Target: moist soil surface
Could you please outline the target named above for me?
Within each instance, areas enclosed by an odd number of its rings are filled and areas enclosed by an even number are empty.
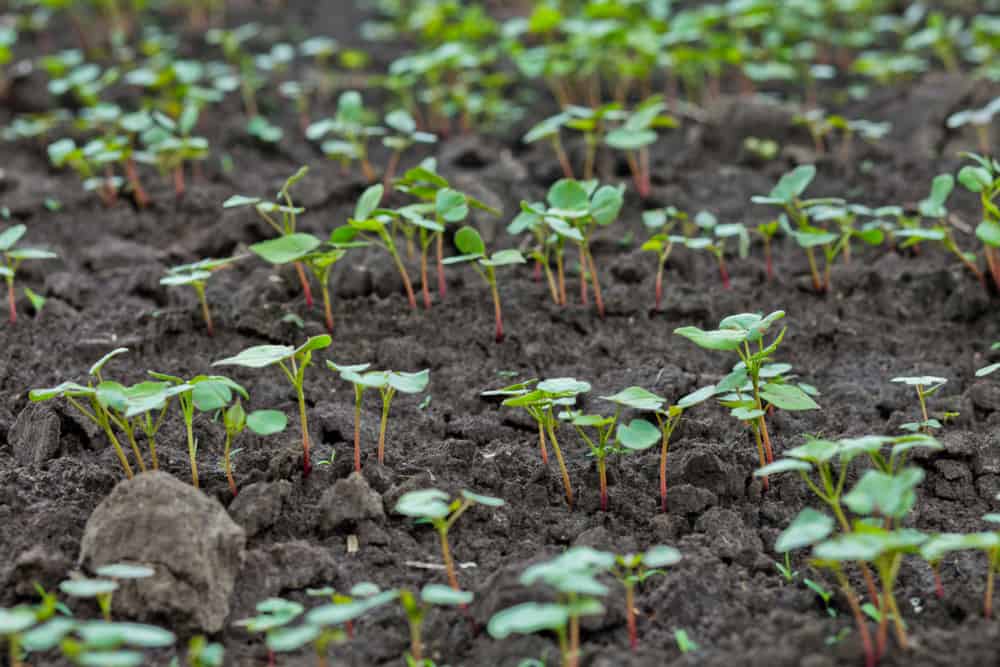
[[[473,509],[451,532],[461,586],[477,595],[464,618],[452,611],[430,613],[425,633],[429,653],[439,665],[514,666],[527,657],[559,662],[554,638],[535,636],[493,641],[483,628],[494,612],[538,595],[516,584],[523,568],[577,543],[623,552],[663,543],[679,548],[684,560],[639,586],[639,650],[629,651],[622,593],[615,587],[603,617],[584,624],[582,665],[858,665],[863,656],[846,604],[835,595],[830,611],[802,579],[834,583],[795,557],[796,581],[786,582],[775,567],[774,538],[811,499],[799,479],[775,477],[766,493],[753,475],[757,453],[748,432],[719,407],[693,408],[673,437],[668,469],[669,511],[660,514],[656,448],[610,464],[610,510],[599,511],[595,462],[569,428],[560,432],[578,502],[569,512],[555,463],[541,464],[533,422],[479,393],[527,378],[571,376],[593,383],[582,406],[599,410],[598,397],[637,384],[672,400],[724,376],[733,361],[671,334],[680,325],[712,326],[735,312],[785,310],[788,332],[777,356],[821,392],[822,411],[774,414],[769,423],[777,452],[801,443],[804,434],[838,437],[899,432],[899,424],[919,418],[915,395],[889,378],[924,373],[950,379],[929,404],[933,413],[959,412],[940,433],[945,450],[915,458],[927,473],[909,523],[925,531],[976,531],[1000,488],[997,433],[1000,386],[973,373],[988,362],[989,343],[1000,338],[996,296],[988,293],[950,257],[928,246],[918,254],[888,247],[855,252],[850,265],[836,264],[829,294],[813,293],[804,256],[789,240],[775,244],[775,280],[767,281],[760,245],[745,259],[731,258],[732,287],[725,290],[711,257],[676,251],[668,264],[663,311],[652,310],[655,259],[641,251],[641,210],[671,204],[688,211],[709,210],[725,221],[766,222],[770,212],[748,203],[795,163],[817,162],[820,173],[811,191],[872,205],[911,204],[923,198],[935,173],[955,170],[957,152],[973,138],[944,129],[946,115],[991,96],[968,78],[932,73],[920,82],[880,91],[846,109],[845,115],[895,123],[890,137],[874,146],[858,144],[849,164],[812,153],[809,137],[791,129],[790,112],[777,105],[725,96],[707,105],[707,119],[670,133],[654,150],[653,193],[646,203],[629,191],[620,237],[600,237],[594,248],[608,312],[603,320],[581,302],[574,272],[569,306],[557,308],[528,266],[500,273],[507,339],[496,345],[488,291],[471,269],[449,267],[447,297],[433,292],[433,308],[411,311],[389,260],[374,249],[354,252],[334,271],[334,343],[319,358],[406,371],[430,369],[428,399],[399,395],[393,405],[384,467],[374,460],[380,403],[370,392],[363,407],[363,476],[383,497],[388,517],[325,528],[318,505],[323,492],[352,472],[353,391],[319,363],[307,373],[306,392],[315,459],[331,459],[303,480],[298,426],[270,438],[242,435],[235,474],[241,488],[287,480],[293,488],[272,519],[254,527],[232,599],[231,621],[252,615],[254,603],[273,595],[306,601],[305,588],[373,581],[386,588],[444,582],[435,531],[389,511],[403,491],[433,486],[453,493],[465,488],[505,499],[500,510]],[[175,200],[169,184],[146,174],[154,205],[142,211],[125,201],[106,209],[70,174],[51,171],[38,145],[7,144],[0,174],[0,202],[29,227],[28,240],[59,252],[61,260],[24,266],[18,280],[50,298],[39,316],[22,300],[20,322],[0,329],[0,606],[31,600],[35,581],[50,588],[74,570],[86,519],[123,476],[110,446],[64,405],[54,405],[61,435],[42,463],[20,464],[7,435],[28,404],[27,390],[85,377],[89,364],[114,347],[130,348],[107,367],[113,377],[131,384],[153,369],[185,376],[209,371],[210,363],[256,344],[296,344],[324,330],[321,308],[307,309],[294,274],[248,259],[212,280],[208,292],[216,318],[216,336],[206,336],[193,294],[158,286],[166,266],[241,252],[270,233],[249,211],[221,211],[230,194],[270,194],[302,163],[312,171],[293,192],[306,209],[300,229],[322,235],[345,220],[366,183],[340,171],[297,133],[293,114],[284,115],[287,139],[279,150],[264,150],[245,139],[235,98],[207,115],[202,129],[216,152],[182,200]],[[890,647],[887,665],[968,665],[997,661],[1000,626],[980,616],[986,561],[971,553],[948,559],[942,569],[946,595],[935,598],[930,568],[912,560],[902,569],[897,595],[912,635],[911,651]],[[489,243],[513,244],[503,229],[523,199],[538,200],[560,172],[548,150],[519,144],[523,126],[499,137],[454,134],[436,148],[440,171],[460,187],[504,208],[503,221],[478,220]],[[357,639],[334,650],[333,665],[399,665],[408,642],[398,611],[385,609],[361,621]],[[196,421],[202,489],[226,506],[233,502],[221,466],[222,426],[201,415]],[[250,408],[274,407],[296,415],[295,395],[276,369],[230,373],[251,391]],[[295,1],[278,20],[358,43],[344,28],[362,17],[345,2],[342,11],[319,12]],[[267,664],[264,642],[229,623],[220,636],[231,665]],[[189,480],[186,442],[180,420],[172,420],[158,438],[161,468]],[[756,163],[739,149],[750,134],[778,139],[785,149],[774,162]],[[7,123],[15,110],[48,103],[31,86],[14,92],[0,118]],[[974,220],[976,202],[958,196],[952,209],[960,219]],[[701,649],[682,656],[673,638],[683,628]],[[604,178],[624,179],[626,167],[604,159]],[[312,665],[312,656],[281,657],[281,665]],[[236,170],[219,169],[220,153],[232,155]],[[42,205],[46,197],[62,203],[56,212]]]

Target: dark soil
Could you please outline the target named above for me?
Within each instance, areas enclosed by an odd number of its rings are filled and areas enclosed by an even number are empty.
[[[955,170],[955,153],[972,139],[944,130],[948,113],[993,96],[965,78],[937,74],[848,108],[847,116],[894,122],[893,134],[877,146],[859,146],[849,167],[810,153],[810,139],[790,130],[786,110],[728,97],[711,105],[708,122],[676,131],[656,149],[653,197],[643,205],[631,192],[622,218],[635,240],[601,239],[595,246],[608,312],[603,322],[575,296],[567,309],[555,307],[528,268],[500,276],[508,340],[495,345],[489,294],[471,270],[451,269],[447,300],[411,313],[388,260],[376,251],[355,253],[335,272],[335,342],[320,358],[402,370],[431,369],[430,402],[401,395],[394,403],[385,468],[374,463],[379,402],[369,395],[362,434],[365,477],[391,508],[402,491],[431,486],[454,492],[465,488],[506,499],[498,511],[473,510],[451,534],[462,586],[476,594],[467,623],[451,612],[432,613],[425,631],[430,652],[438,664],[513,667],[526,657],[557,663],[555,641],[535,636],[496,642],[482,628],[493,613],[533,595],[516,584],[523,567],[577,543],[623,552],[665,542],[682,550],[684,561],[640,587],[639,652],[629,652],[622,594],[609,595],[606,616],[585,625],[583,665],[858,665],[863,660],[847,607],[835,598],[834,618],[800,578],[825,579],[796,559],[800,580],[786,584],[775,567],[774,539],[810,498],[797,478],[774,478],[767,494],[753,477],[757,454],[745,430],[715,406],[693,410],[675,436],[669,466],[669,514],[658,513],[656,451],[632,456],[610,467],[610,512],[599,512],[596,471],[582,444],[566,429],[562,435],[579,504],[567,511],[556,466],[542,467],[532,424],[479,393],[523,378],[573,376],[594,384],[585,405],[628,385],[640,385],[673,400],[724,375],[732,362],[671,335],[678,325],[711,326],[731,312],[786,310],[789,330],[779,356],[822,392],[823,411],[774,415],[771,429],[778,451],[800,443],[804,433],[833,437],[892,432],[918,415],[915,396],[889,378],[926,373],[950,378],[930,408],[961,412],[943,431],[944,452],[917,459],[927,472],[911,525],[928,531],[978,530],[1000,487],[1000,389],[995,381],[973,379],[1000,333],[995,300],[950,258],[928,247],[917,256],[887,249],[857,252],[850,266],[835,266],[832,293],[819,297],[809,289],[804,256],[788,242],[775,248],[777,280],[767,283],[759,246],[747,260],[732,258],[733,289],[723,289],[711,258],[677,252],[668,266],[665,310],[652,312],[654,258],[640,251],[642,209],[666,203],[752,225],[767,220],[768,211],[748,203],[795,163],[819,160],[815,191],[874,205],[918,202],[936,173]],[[192,294],[160,288],[158,280],[171,264],[241,251],[269,233],[249,212],[221,212],[228,195],[270,193],[302,162],[313,170],[295,192],[307,210],[302,229],[322,234],[345,220],[364,184],[323,160],[284,120],[289,140],[280,151],[262,151],[242,137],[236,99],[207,117],[205,130],[217,154],[179,203],[165,182],[150,188],[157,205],[141,212],[125,204],[105,209],[69,174],[49,171],[42,151],[28,143],[3,147],[0,203],[29,226],[29,241],[56,249],[60,261],[23,267],[22,283],[50,297],[42,315],[32,318],[26,301],[17,327],[0,326],[0,445],[28,403],[27,389],[83,378],[90,363],[115,346],[131,349],[108,367],[115,378],[134,383],[152,369],[186,376],[209,370],[209,363],[259,343],[294,344],[323,331],[321,310],[305,308],[295,276],[250,260],[219,276],[208,290],[217,318],[215,338],[205,336]],[[231,621],[250,615],[256,602],[275,594],[305,601],[305,588],[372,581],[389,588],[445,581],[442,572],[419,567],[440,558],[434,531],[396,515],[322,531],[317,505],[324,491],[351,472],[353,393],[319,363],[307,376],[310,425],[317,459],[336,458],[303,481],[298,427],[268,439],[244,436],[235,474],[240,486],[288,479],[293,488],[276,519],[249,539],[247,558],[233,597]],[[85,521],[123,476],[111,448],[64,407],[56,407],[62,436],[55,451],[41,464],[20,465],[9,446],[0,457],[0,606],[33,599],[34,581],[50,588],[74,569]],[[914,641],[909,654],[891,648],[885,665],[993,665],[1000,655],[1000,625],[980,618],[986,561],[971,554],[944,563],[945,598],[935,599],[930,569],[914,561],[904,567],[897,593]],[[526,149],[514,133],[500,138],[455,136],[438,147],[440,169],[460,186],[503,204],[504,223],[483,221],[486,237],[512,242],[502,229],[521,199],[539,199],[559,169],[545,147]],[[403,618],[393,609],[363,620],[359,639],[336,649],[334,665],[398,665],[407,646]],[[203,490],[228,505],[231,499],[220,465],[223,437],[220,425],[198,418]],[[251,408],[276,407],[295,415],[294,394],[276,370],[232,372],[251,392]],[[321,3],[295,2],[282,21],[351,42],[356,15],[308,9]],[[233,626],[221,635],[229,665],[266,665],[263,641]],[[159,439],[161,466],[184,481],[190,477],[183,429],[175,420]],[[762,166],[739,154],[742,139],[749,135],[777,137],[786,148],[779,160]],[[672,634],[683,628],[702,650],[682,657]],[[972,221],[975,202],[958,198],[957,216]],[[238,168],[224,175],[216,158],[231,154]],[[314,665],[306,655],[280,659],[282,665]],[[48,196],[63,203],[55,213],[42,206]],[[304,330],[282,318],[289,313],[302,317]],[[348,536],[357,535],[360,549],[347,553]]]

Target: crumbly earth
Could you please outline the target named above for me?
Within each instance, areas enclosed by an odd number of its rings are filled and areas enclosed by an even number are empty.
[[[820,174],[811,192],[876,205],[917,202],[936,173],[955,170],[957,150],[972,147],[972,137],[945,130],[947,114],[993,96],[964,77],[932,74],[922,81],[882,91],[848,108],[846,116],[894,122],[892,134],[876,146],[858,145],[849,164],[812,154],[808,137],[791,128],[787,109],[733,97],[711,103],[706,122],[677,129],[655,149],[653,195],[644,203],[630,192],[619,236],[604,235],[594,246],[608,312],[602,322],[573,289],[569,307],[557,308],[527,266],[500,275],[508,340],[495,344],[487,289],[469,269],[449,268],[449,293],[429,310],[410,311],[389,261],[375,250],[354,251],[334,273],[335,343],[318,357],[408,371],[430,368],[429,400],[400,395],[393,404],[385,467],[374,462],[379,402],[367,396],[362,434],[365,480],[383,499],[385,517],[370,509],[331,522],[329,488],[352,472],[353,392],[321,363],[310,369],[306,384],[315,457],[333,460],[302,480],[299,428],[267,439],[242,435],[235,473],[241,489],[257,484],[251,498],[235,509],[220,464],[224,433],[219,424],[197,418],[202,485],[248,529],[247,555],[233,595],[231,621],[250,615],[256,602],[275,594],[307,602],[305,588],[331,585],[343,590],[362,580],[393,588],[445,581],[441,571],[420,566],[440,558],[434,531],[390,512],[402,491],[430,486],[498,495],[508,503],[497,511],[472,510],[451,533],[462,587],[477,594],[466,619],[451,611],[431,614],[425,630],[430,654],[439,665],[515,667],[526,657],[558,662],[554,640],[537,636],[494,641],[483,630],[493,612],[540,594],[518,587],[517,575],[529,564],[577,543],[625,552],[663,542],[682,550],[684,561],[639,587],[639,651],[629,652],[621,592],[608,596],[606,616],[584,625],[586,667],[686,665],[858,665],[862,655],[846,604],[835,596],[829,612],[802,579],[832,583],[796,557],[797,580],[788,584],[775,568],[774,538],[811,499],[797,478],[774,478],[766,494],[752,475],[757,455],[746,431],[718,407],[693,409],[675,436],[669,463],[669,513],[658,512],[656,451],[616,460],[610,467],[610,512],[599,512],[596,466],[568,428],[561,433],[579,504],[568,512],[556,467],[541,464],[532,423],[479,392],[531,377],[574,376],[594,384],[583,405],[599,409],[597,397],[637,384],[673,400],[722,376],[732,363],[671,334],[678,325],[711,326],[731,312],[786,310],[788,331],[778,358],[821,391],[822,412],[776,413],[769,423],[778,452],[800,443],[804,433],[833,437],[895,432],[918,415],[915,395],[888,380],[898,375],[932,374],[950,381],[929,403],[933,412],[958,411],[941,435],[946,450],[916,460],[927,472],[910,524],[928,531],[978,530],[1000,487],[1000,385],[973,372],[990,361],[989,344],[1000,337],[996,294],[988,294],[951,258],[929,247],[916,254],[886,248],[856,251],[850,265],[836,265],[830,295],[812,293],[802,252],[785,240],[775,245],[776,280],[767,282],[759,244],[747,259],[731,258],[732,289],[723,289],[711,258],[677,251],[668,265],[664,310],[652,311],[655,259],[640,251],[642,209],[671,204],[690,211],[709,210],[724,221],[765,222],[770,212],[749,202],[795,163],[818,162]],[[243,136],[235,99],[206,117],[203,129],[215,153],[184,199],[176,202],[168,185],[147,174],[155,206],[103,208],[70,174],[51,171],[37,145],[7,145],[0,173],[0,202],[29,227],[28,240],[56,249],[61,260],[24,266],[21,282],[50,298],[36,318],[25,300],[17,327],[0,326],[0,606],[31,600],[35,581],[49,588],[73,570],[87,517],[123,476],[109,445],[63,406],[28,412],[27,389],[85,377],[89,364],[113,347],[129,347],[106,371],[123,382],[137,382],[151,369],[187,376],[210,370],[210,363],[257,343],[294,344],[323,331],[321,311],[306,308],[294,275],[248,259],[215,278],[209,288],[218,335],[206,337],[191,294],[158,286],[166,266],[241,252],[269,233],[249,212],[220,210],[229,194],[270,194],[301,163],[313,168],[294,193],[307,210],[301,229],[322,235],[346,219],[365,183],[341,172],[295,132],[295,119],[267,98],[289,139],[279,150],[261,150]],[[945,598],[936,599],[930,569],[912,560],[902,569],[898,594],[914,642],[909,654],[892,647],[887,665],[951,665],[996,662],[1000,625],[980,618],[986,563],[979,555],[962,555],[944,563]],[[452,135],[437,147],[441,171],[461,187],[503,205],[502,221],[479,220],[489,242],[515,243],[502,229],[522,199],[539,200],[559,169],[546,148],[519,145],[520,128],[500,137]],[[334,665],[399,665],[408,637],[398,611],[382,610],[359,623],[359,639],[334,650]],[[277,371],[232,371],[251,390],[251,408],[275,407],[295,416],[294,393]],[[282,20],[352,42],[343,32],[359,15],[316,10],[321,3],[295,2]],[[231,625],[219,635],[232,666],[266,664],[264,642]],[[161,466],[184,481],[189,477],[184,431],[176,419],[165,427],[159,446]],[[776,138],[785,147],[778,160],[757,164],[739,148],[747,135]],[[34,86],[16,91],[0,119],[7,123],[15,110],[50,104]],[[683,628],[702,650],[682,657],[673,638]],[[958,195],[952,209],[966,222],[974,220],[974,200]],[[628,173],[608,157],[601,166],[608,180]],[[314,665],[306,654],[281,658],[280,665]],[[230,154],[238,168],[225,174],[217,158]],[[58,212],[42,206],[46,197],[60,200]]]

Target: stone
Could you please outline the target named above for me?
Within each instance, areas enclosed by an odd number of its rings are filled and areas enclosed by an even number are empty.
[[[251,484],[239,490],[238,494],[229,507],[229,513],[235,522],[242,526],[248,538],[254,536],[274,525],[278,518],[284,505],[292,490],[292,484],[286,480],[280,480],[276,482],[259,482]]]
[[[20,413],[8,433],[8,442],[13,452],[15,460],[21,465],[35,465],[58,456],[60,450],[61,420],[58,414],[46,404],[29,403]]]
[[[165,617],[172,618],[172,627],[181,632],[218,632],[223,629],[230,610],[230,597],[243,561],[246,537],[244,530],[233,521],[220,503],[187,484],[163,472],[149,472],[119,483],[94,511],[87,522],[81,543],[80,564],[91,572],[104,565],[122,562],[146,565],[156,570],[153,577],[124,583],[115,596],[116,615],[145,622]]]
[[[329,534],[346,525],[354,525],[363,520],[380,520],[386,518],[381,495],[371,488],[361,473],[354,472],[348,477],[337,480],[332,487],[325,492],[319,501],[320,529]]]
[[[676,514],[687,515],[699,513],[718,504],[718,497],[710,490],[688,484],[681,484],[668,489],[667,501],[668,511]]]

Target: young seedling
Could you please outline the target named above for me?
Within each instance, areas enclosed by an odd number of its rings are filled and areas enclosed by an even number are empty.
[[[128,479],[133,478],[133,472],[125,453],[112,428],[112,419],[108,409],[108,392],[98,392],[104,382],[101,371],[104,365],[117,355],[127,352],[127,348],[118,348],[101,357],[89,370],[88,374],[91,378],[86,386],[70,381],[64,382],[54,387],[41,389],[34,389],[29,392],[29,399],[33,402],[41,402],[58,398],[65,398],[77,411],[103,431],[111,443]],[[118,400],[118,391],[111,393]],[[84,398],[90,407],[83,405]]]
[[[927,434],[942,427],[941,422],[935,418],[931,418],[927,410],[926,399],[934,394],[947,383],[948,379],[934,376],[918,376],[914,377],[894,377],[891,382],[904,384],[915,388],[921,411],[922,421],[902,424],[900,428],[912,432],[922,431]]]
[[[190,135],[197,123],[200,111],[196,104],[187,104],[176,121],[160,112],[153,112],[152,116],[154,124],[142,133],[141,138],[146,150],[136,156],[140,161],[155,163],[163,175],[172,174],[175,193],[178,198],[182,197],[186,191],[184,167],[186,163],[207,160],[210,151],[208,141],[203,137]]]
[[[304,166],[286,180],[274,201],[267,201],[260,198],[237,195],[232,196],[223,203],[224,209],[252,206],[262,219],[281,236],[292,236],[299,244],[308,245],[308,238],[295,236],[298,216],[306,210],[295,206],[290,193],[290,188],[307,174],[309,168]],[[306,305],[311,308],[313,304],[313,296],[302,263],[297,261],[295,264],[306,301]],[[311,251],[320,244],[317,239],[316,244],[307,249]],[[280,215],[280,222],[275,215]],[[305,234],[312,239],[316,238]]]
[[[649,149],[658,139],[657,129],[677,127],[678,123],[674,118],[664,113],[666,106],[658,95],[644,101],[632,112],[627,114],[622,125],[608,132],[604,140],[609,147],[625,152],[627,161],[638,193],[644,200],[649,196],[651,187],[649,156]]]
[[[27,230],[26,225],[20,224],[8,228],[0,233],[0,253],[3,257],[3,262],[0,266],[0,275],[6,283],[9,309],[9,322],[15,325],[17,321],[17,314],[14,284],[16,273],[23,262],[27,260],[31,261],[58,258],[55,253],[40,249],[16,246]]]
[[[331,134],[336,138],[323,141],[321,150],[330,158],[339,161],[345,171],[353,161],[358,161],[365,177],[370,183],[376,182],[376,173],[368,158],[368,145],[370,138],[385,135],[385,128],[373,124],[374,114],[365,107],[361,94],[356,91],[346,91],[340,96],[335,117],[315,122],[307,128],[306,135],[309,140],[318,141]]]
[[[401,496],[394,509],[397,513],[414,518],[432,525],[438,533],[440,541],[443,561],[450,586],[456,591],[461,591],[448,540],[448,532],[459,518],[470,508],[476,504],[495,509],[505,504],[502,499],[476,494],[463,489],[460,497],[452,500],[448,494],[437,489],[426,489],[407,493]]]
[[[829,285],[821,278],[814,250],[817,246],[825,246],[837,241],[837,236],[811,223],[808,211],[811,207],[827,204],[841,204],[842,200],[834,198],[810,199],[802,200],[801,196],[816,176],[816,168],[812,165],[803,165],[783,175],[776,185],[767,196],[752,196],[752,203],[780,206],[785,211],[782,227],[791,234],[805,251],[809,263],[814,289],[818,292],[823,292],[829,289]]]
[[[298,404],[303,445],[303,476],[307,478],[312,468],[310,457],[310,441],[304,392],[304,375],[312,360],[312,354],[317,350],[329,347],[333,341],[328,334],[310,338],[298,348],[280,345],[264,345],[247,348],[235,356],[214,362],[212,366],[230,365],[258,369],[276,365],[280,368],[295,390]]]
[[[505,338],[501,305],[495,269],[499,267],[525,263],[525,259],[519,251],[513,249],[501,250],[489,255],[482,237],[474,228],[466,226],[456,232],[454,242],[461,255],[450,257],[443,260],[444,265],[451,264],[472,262],[474,268],[487,284],[490,289],[494,304],[495,324],[495,341],[500,344]]]
[[[658,257],[657,272],[655,282],[655,302],[654,309],[659,313],[662,304],[664,268],[676,242],[684,242],[684,237],[670,234],[678,222],[687,221],[687,215],[673,207],[664,208],[644,211],[642,215],[642,223],[653,235],[640,247],[642,251],[654,252]]]
[[[237,256],[223,259],[208,259],[188,264],[176,266],[168,269],[167,275],[160,280],[160,284],[166,286],[190,286],[195,290],[201,307],[203,319],[209,336],[214,336],[214,328],[212,316],[206,296],[206,285],[216,271],[228,268],[244,257]]]
[[[703,349],[736,352],[741,361],[729,375],[711,389],[699,390],[722,395],[721,403],[730,409],[733,416],[751,427],[756,442],[761,467],[774,461],[773,450],[766,423],[765,403],[780,409],[795,411],[818,409],[819,407],[803,387],[785,383],[778,373],[763,372],[781,342],[787,329],[783,328],[769,345],[765,346],[764,335],[774,323],[785,316],[784,311],[776,311],[766,316],[755,314],[742,314],[730,316],[721,321],[717,330],[704,331],[696,327],[682,327],[673,332],[690,340]],[[763,477],[764,487],[767,488],[767,478]],[[756,344],[756,352],[750,345]]]
[[[60,591],[71,597],[95,600],[105,621],[111,621],[111,610],[113,593],[119,589],[119,585],[115,581],[108,579],[97,579],[79,578],[61,582],[59,586]]]
[[[561,130],[573,117],[567,112],[562,112],[544,120],[530,129],[521,141],[529,144],[545,140],[549,141],[556,154],[565,178],[570,179],[575,178],[572,167],[561,140]]]
[[[948,117],[946,124],[949,129],[956,129],[970,124],[976,131],[978,142],[978,150],[984,156],[990,154],[991,141],[990,130],[994,117],[1000,114],[1000,97],[998,97],[980,109],[966,109],[955,113]]]
[[[120,667],[130,667],[148,664],[150,656],[143,655],[143,650],[162,650],[171,647],[176,641],[176,636],[172,632],[156,626],[129,622],[87,621],[75,623],[58,641],[53,641],[55,633],[50,633],[50,637],[46,643],[58,644],[63,658],[76,665],[83,667],[95,665],[114,665]],[[61,632],[64,628],[55,628]]]
[[[531,380],[497,390],[483,392],[483,396],[510,396],[501,403],[507,407],[521,407],[537,422],[539,429],[539,442],[543,463],[547,465],[548,461],[546,446],[546,437],[552,445],[561,473],[567,504],[572,510],[573,502],[573,490],[566,464],[555,433],[559,422],[555,414],[555,408],[572,408],[575,404],[577,395],[590,391],[591,385],[573,378],[556,378],[538,382]]]
[[[768,281],[773,281],[774,277],[774,273],[772,253],[772,242],[780,227],[779,220],[774,220],[767,223],[763,223],[756,226],[755,230],[762,239],[764,244],[764,249],[766,269]]]
[[[438,584],[427,584],[421,590],[419,596],[409,590],[403,589],[398,592],[398,596],[409,625],[410,633],[410,653],[405,656],[407,667],[431,667],[423,656],[423,643],[421,631],[424,620],[431,606],[464,607],[471,603],[474,597],[473,593]]]
[[[694,223],[701,231],[702,235],[694,238],[675,237],[673,242],[679,242],[689,249],[694,250],[703,250],[712,254],[718,264],[720,277],[724,288],[730,289],[731,285],[729,272],[725,258],[726,252],[726,243],[729,238],[737,237],[740,258],[744,258],[748,255],[750,242],[749,234],[744,226],[740,223],[719,224],[717,217],[707,211],[702,211],[694,216]]]
[[[25,606],[10,608],[0,608],[0,636],[6,640],[8,647],[8,662],[11,667],[23,667],[22,656],[22,643],[24,634],[32,629],[38,623],[36,613],[32,608]]]
[[[402,154],[414,144],[435,144],[438,138],[433,134],[419,130],[416,122],[410,113],[402,109],[398,109],[388,113],[384,120],[385,124],[392,133],[383,138],[383,144],[392,151],[391,155],[383,176],[383,186],[387,193],[391,193],[393,188],[393,180]]]
[[[249,632],[265,634],[269,652],[269,665],[274,666],[274,649],[271,645],[272,637],[282,638],[281,632],[302,615],[305,610],[304,606],[297,602],[286,600],[282,598],[272,597],[259,602],[254,608],[258,615],[236,621],[235,625],[243,627]]]
[[[975,162],[976,166],[968,165],[959,170],[958,180],[969,191],[979,195],[982,209],[982,220],[976,228],[976,235],[983,244],[987,265],[996,287],[1000,291],[1000,202],[996,201],[1000,198],[1000,161],[991,158],[973,154],[964,155]]]
[[[357,237],[386,249],[392,259],[403,281],[410,308],[416,310],[417,302],[409,275],[403,262],[391,230],[395,212],[378,208],[385,190],[380,183],[365,190],[356,205],[353,217],[349,220],[348,225],[336,228],[330,237],[341,243],[353,243]]]
[[[642,553],[629,553],[615,556],[615,564],[611,571],[614,576],[622,583],[626,594],[626,612],[630,646],[633,651],[637,651],[638,643],[638,638],[635,602],[635,587],[650,577],[659,574],[664,574],[663,568],[675,564],[681,560],[681,554],[677,549],[663,545],[657,545]]]
[[[343,607],[349,605],[353,608],[363,607],[370,603],[370,599],[379,594],[380,590],[376,584],[369,582],[360,582],[351,588],[349,594],[343,594],[328,586],[317,589],[308,588],[305,593],[310,597],[329,598],[330,602],[321,609],[328,609],[327,613],[332,614],[336,612],[332,607]],[[347,638],[351,639],[354,635],[353,615],[350,620],[342,621],[345,627]],[[306,620],[311,620],[314,615],[311,611]],[[350,613],[349,609],[341,609],[340,611]],[[323,625],[331,625],[330,622]]]
[[[232,470],[231,459],[233,453],[231,447],[234,439],[247,428],[257,435],[265,436],[283,432],[287,425],[287,416],[282,412],[274,410],[257,410],[247,415],[238,398],[233,404],[222,412],[226,436],[224,451],[224,469],[233,497],[237,496],[238,492]]]

